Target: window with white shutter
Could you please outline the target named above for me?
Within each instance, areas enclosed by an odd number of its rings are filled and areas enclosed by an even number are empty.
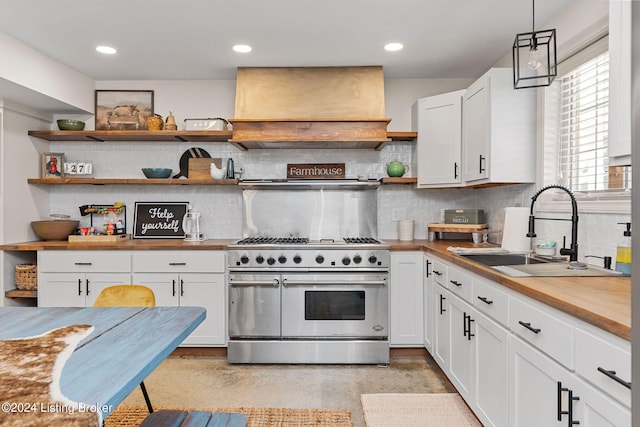
[[[609,110],[609,65],[608,38],[605,37],[562,62],[558,65],[559,75],[550,87],[544,89],[543,137],[542,166],[541,172],[544,185],[561,184],[571,189],[582,201],[581,206],[586,201],[598,201],[596,210],[606,210],[607,200],[630,198],[631,178],[631,166],[609,166],[608,140]],[[557,197],[551,197],[546,200],[550,202]],[[563,195],[559,194],[557,198],[562,199]]]

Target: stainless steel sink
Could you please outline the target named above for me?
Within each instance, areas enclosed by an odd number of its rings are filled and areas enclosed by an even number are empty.
[[[468,255],[461,255],[462,257],[474,262],[487,266],[523,265],[545,263],[549,261],[538,258],[534,258],[525,254],[470,254]]]
[[[582,268],[574,268],[564,259],[561,261],[537,258],[522,254],[469,254],[460,256],[471,261],[490,267],[507,275],[514,277],[574,277],[597,276],[621,276],[619,272],[581,263]]]

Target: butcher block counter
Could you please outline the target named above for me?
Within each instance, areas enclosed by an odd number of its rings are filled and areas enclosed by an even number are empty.
[[[55,250],[226,250],[228,244],[236,241],[232,239],[216,239],[206,240],[199,242],[189,242],[182,239],[131,239],[114,242],[94,242],[42,241],[37,241],[0,245],[0,250],[11,251],[32,251]]]
[[[390,245],[391,251],[423,251],[434,254],[440,258],[548,305],[627,340],[631,338],[631,277],[511,277],[491,268],[467,260],[448,251],[447,247],[475,247],[471,241],[439,241],[417,240],[412,241],[384,240]]]
[[[625,339],[630,340],[631,330],[631,278],[627,277],[513,277],[503,274],[496,270],[469,261],[448,251],[448,246],[473,247],[473,243],[466,241],[439,241],[417,240],[409,241],[385,240],[390,246],[390,251],[425,251],[522,294],[546,304]],[[177,239],[136,239],[111,243],[51,241],[36,241],[2,245],[0,250],[15,251],[81,250],[226,250],[228,244],[236,240],[215,239],[198,242],[187,242]]]

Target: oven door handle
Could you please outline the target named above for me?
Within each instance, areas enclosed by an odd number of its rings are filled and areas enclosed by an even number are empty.
[[[245,280],[247,281],[239,280],[235,280],[230,278],[229,281],[230,286],[268,286],[279,287],[280,283],[279,279],[275,278],[271,281],[267,280],[262,281],[254,280]]]
[[[300,286],[319,285],[326,286],[335,285],[339,285],[344,286],[345,284],[352,285],[358,285],[381,286],[387,286],[386,280],[360,281],[352,281],[318,280],[314,281],[296,280],[290,280],[285,277],[282,281],[282,286]]]

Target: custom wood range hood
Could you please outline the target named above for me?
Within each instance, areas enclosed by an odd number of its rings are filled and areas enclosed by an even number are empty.
[[[235,109],[235,118],[230,120],[233,126],[233,138],[229,141],[245,148],[378,148],[387,141],[387,126],[391,119],[384,118],[384,81],[381,66],[364,67],[278,67],[238,68]]]

